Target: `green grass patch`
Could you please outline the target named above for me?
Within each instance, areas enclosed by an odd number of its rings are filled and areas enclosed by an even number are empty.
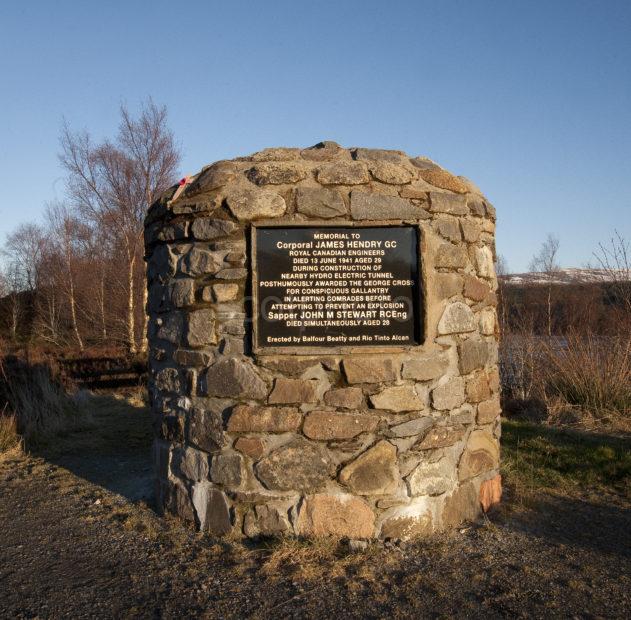
[[[568,430],[561,430],[530,423],[504,420],[502,427],[502,468],[506,483],[516,491],[518,497],[543,489],[560,491],[566,493],[597,488],[612,490],[631,498],[631,438],[619,437]]]

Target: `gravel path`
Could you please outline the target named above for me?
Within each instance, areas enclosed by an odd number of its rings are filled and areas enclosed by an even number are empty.
[[[17,457],[0,460],[0,618],[121,617],[163,618],[187,616],[220,617],[449,617],[629,617],[631,613],[631,515],[627,501],[619,496],[570,497],[539,494],[534,508],[519,507],[509,500],[491,519],[421,543],[397,547],[370,546],[365,552],[351,553],[342,545],[287,542],[250,545],[234,541],[218,541],[193,533],[173,521],[157,518],[149,507],[149,468],[141,435],[132,442],[104,442],[100,452],[78,449],[74,455]]]

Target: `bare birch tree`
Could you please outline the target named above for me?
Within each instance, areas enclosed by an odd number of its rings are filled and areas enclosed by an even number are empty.
[[[61,260],[63,267],[63,277],[57,279],[55,286],[61,289],[65,294],[68,305],[72,330],[80,350],[84,350],[84,343],[78,326],[77,313],[76,280],[75,272],[78,256],[77,244],[85,234],[82,230],[84,226],[72,214],[66,205],[59,203],[52,203],[47,206],[46,217],[49,231],[51,248],[57,253]]]
[[[66,124],[62,130],[60,160],[68,174],[68,192],[75,206],[110,244],[121,248],[124,260],[126,307],[125,319],[126,333],[126,345],[131,353],[144,348],[146,286],[143,277],[138,278],[138,265],[142,259],[143,220],[147,209],[159,193],[174,183],[180,155],[172,134],[166,125],[167,113],[165,107],[158,107],[151,100],[142,107],[138,117],[134,119],[125,106],[121,107],[121,118],[118,135],[113,142],[106,140],[96,145],[87,132],[73,133]],[[141,329],[136,326],[137,308],[141,305]],[[139,347],[137,332],[141,335]]]
[[[547,315],[547,334],[549,338],[552,334],[552,293],[554,281],[561,268],[558,262],[558,253],[560,245],[559,239],[552,234],[548,234],[538,253],[532,259],[530,265],[530,270],[542,274],[546,283],[547,289],[547,301],[546,305]]]

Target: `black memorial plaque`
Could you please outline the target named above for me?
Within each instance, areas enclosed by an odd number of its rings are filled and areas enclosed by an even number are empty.
[[[414,345],[420,343],[420,308],[418,230],[413,226],[384,226],[375,227],[256,227],[255,234],[256,305],[255,309],[257,347],[316,347]]]

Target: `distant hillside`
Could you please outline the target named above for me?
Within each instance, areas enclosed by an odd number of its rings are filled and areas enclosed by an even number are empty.
[[[616,281],[623,280],[631,280],[630,274],[620,269],[616,278],[613,273],[598,269],[590,269],[568,268],[556,272],[552,280],[552,284],[584,284]],[[538,272],[527,272],[529,273],[510,274],[499,277],[503,282],[510,285],[529,285],[548,284],[550,281],[545,274]]]

